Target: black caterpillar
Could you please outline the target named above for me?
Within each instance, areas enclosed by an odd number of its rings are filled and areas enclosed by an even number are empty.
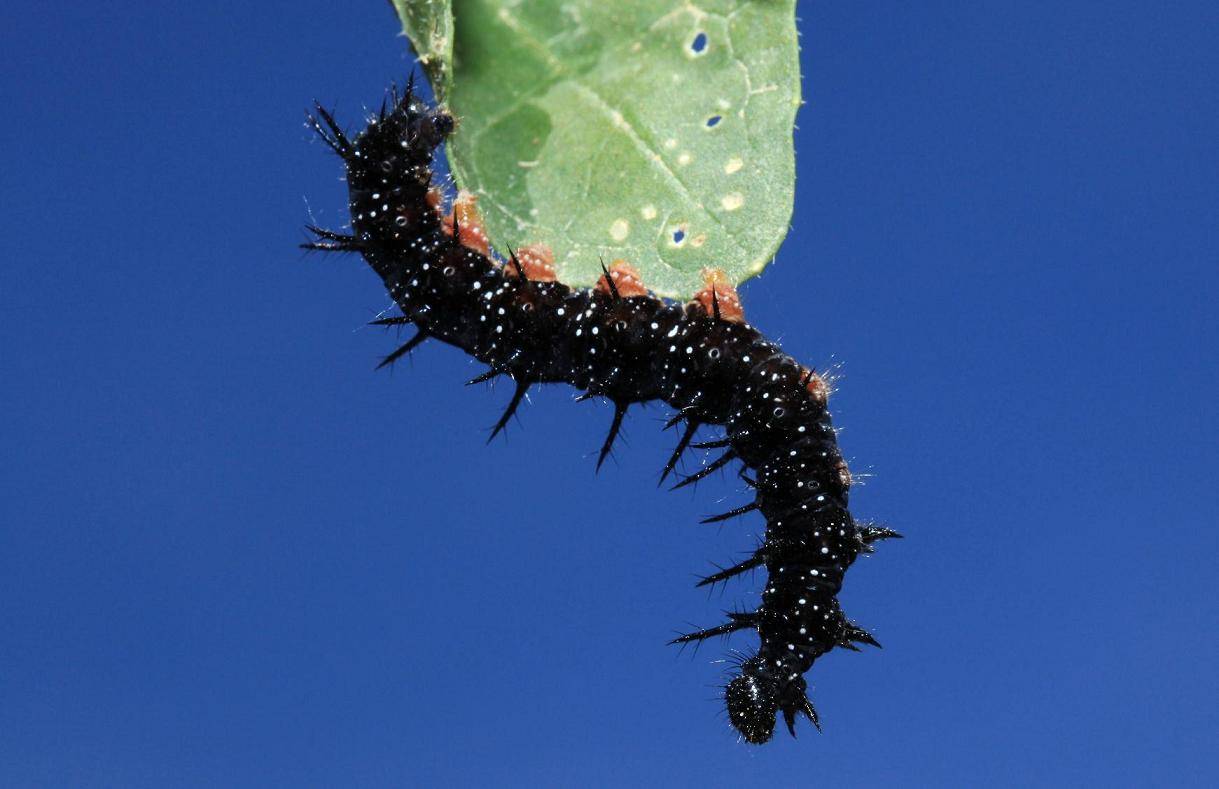
[[[767,521],[764,542],[749,559],[701,580],[707,586],[765,565],[769,578],[756,611],[732,613],[724,624],[678,637],[673,643],[688,643],[751,628],[759,631],[760,647],[724,689],[730,720],[748,743],[769,741],[780,711],[793,737],[798,713],[820,726],[803,677],[817,658],[835,647],[857,650],[856,642],[880,646],[870,634],[847,620],[836,601],[846,569],[877,540],[899,536],[889,528],[857,523],[846,509],[851,477],[839,451],[827,408],[828,389],[821,378],[792,359],[743,320],[734,289],[715,276],[688,305],[665,302],[647,293],[632,268],[616,261],[593,289],[574,289],[556,281],[543,249],[526,247],[501,264],[489,252],[470,201],[460,197],[451,217],[443,216],[430,168],[434,151],[455,128],[453,116],[415,99],[409,86],[403,98],[394,90],[363,132],[352,141],[320,104],[308,123],[346,163],[353,234],[309,228],[318,237],[307,249],[360,253],[381,278],[403,315],[376,321],[380,325],[413,324],[418,333],[383,361],[390,364],[430,337],[458,347],[489,366],[471,383],[508,375],[515,383],[514,395],[491,437],[503,429],[532,384],[565,382],[585,391],[580,398],[603,396],[615,404],[614,416],[597,465],[606,459],[629,405],[659,398],[677,410],[668,427],[685,422],[685,430],[661,477],[671,474],[686,447],[725,448],[725,454],[676,486],[692,484],[737,459],[756,476],[741,475],[757,494],[753,502],[705,521],[714,523],[758,509]],[[725,439],[690,444],[700,425],[724,425]]]

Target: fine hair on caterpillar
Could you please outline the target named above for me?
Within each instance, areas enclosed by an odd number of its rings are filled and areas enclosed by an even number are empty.
[[[852,650],[877,640],[845,617],[836,599],[848,567],[879,540],[900,536],[891,530],[855,521],[846,507],[851,480],[828,413],[829,386],[821,376],[790,358],[746,321],[733,284],[717,271],[705,272],[705,286],[685,305],[660,299],[649,293],[640,274],[626,261],[602,262],[602,277],[593,288],[574,288],[557,281],[551,251],[541,244],[509,250],[506,262],[493,257],[472,196],[460,194],[447,214],[432,175],[433,152],[455,128],[452,116],[417,99],[409,86],[402,96],[395,89],[363,131],[351,139],[321,105],[308,123],[346,164],[352,233],[310,228],[317,238],[304,246],[313,250],[358,252],[380,277],[402,315],[376,320],[375,324],[413,324],[417,334],[381,362],[389,365],[429,338],[459,348],[488,366],[472,383],[504,376],[514,381],[513,395],[490,437],[504,429],[531,385],[563,382],[583,391],[579,398],[605,397],[615,408],[596,466],[605,462],[630,405],[659,399],[676,411],[666,428],[682,425],[681,439],[660,473],[664,482],[688,448],[722,448],[720,457],[673,487],[686,486],[736,462],[755,500],[703,522],[719,522],[758,511],[766,521],[765,539],[749,558],[699,581],[705,587],[761,567],[768,574],[759,605],[754,611],[730,613],[725,623],[678,637],[672,643],[692,643],[742,630],[756,630],[761,643],[724,690],[731,725],[751,744],[769,741],[779,714],[794,737],[796,717],[803,715],[820,729],[804,676],[817,658],[836,647]],[[695,433],[702,426],[723,427],[722,439],[693,444]]]

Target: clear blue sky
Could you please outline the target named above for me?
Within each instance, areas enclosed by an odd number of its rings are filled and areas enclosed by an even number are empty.
[[[692,586],[695,575],[748,549],[761,521],[701,527],[696,520],[745,500],[731,476],[673,495],[656,490],[655,476],[672,445],[657,407],[633,415],[615,462],[594,477],[594,454],[612,412],[560,389],[539,393],[503,442],[483,443],[509,392],[460,385],[476,368],[455,350],[428,346],[392,373],[372,371],[394,338],[362,325],[388,304],[374,275],[357,260],[301,256],[302,224],[342,225],[345,196],[337,162],[302,127],[303,108],[317,96],[352,123],[411,62],[384,0],[294,2],[14,4],[1,31],[3,279],[0,283],[0,786],[797,785],[1215,785],[1219,780],[1217,400],[1219,396],[1219,6],[1208,2],[802,3],[805,105],[797,134],[799,176],[794,227],[775,264],[743,294],[751,320],[806,362],[842,366],[834,410],[853,469],[873,475],[853,497],[854,510],[907,534],[851,570],[842,603],[886,648],[823,658],[810,677],[826,731],[753,749],[735,742],[715,690],[730,642],[680,654],[664,642],[687,623],[714,624],[721,609],[754,603],[760,577],[710,597]]]

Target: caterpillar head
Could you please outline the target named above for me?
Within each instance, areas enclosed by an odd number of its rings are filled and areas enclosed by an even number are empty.
[[[416,117],[415,134],[419,145],[426,148],[430,151],[440,145],[456,128],[456,122],[454,116],[443,110],[435,110],[424,107],[412,107],[412,114]]]
[[[373,114],[366,129],[356,137],[349,154],[344,156],[348,163],[351,176],[365,177],[386,186],[409,179],[428,185],[431,175],[429,167],[435,150],[456,128],[456,119],[445,110],[432,107],[414,96],[413,82],[401,96],[394,87],[378,112]]]
[[[356,151],[375,169],[377,165],[396,158],[410,160],[413,165],[430,164],[434,149],[442,143],[455,128],[456,123],[453,116],[441,110],[432,110],[417,102],[398,104],[393,111],[375,121],[356,141]],[[388,173],[389,169],[381,168]]]
[[[405,96],[393,89],[379,112],[374,114],[365,130],[352,141],[348,140],[332,117],[319,107],[319,113],[327,128],[313,119],[313,125],[323,137],[346,161],[354,234],[364,242],[373,242],[399,250],[418,243],[419,239],[435,231],[439,221],[431,191],[431,163],[435,150],[455,128],[456,121],[447,111],[432,108],[414,97],[412,88],[408,86]]]

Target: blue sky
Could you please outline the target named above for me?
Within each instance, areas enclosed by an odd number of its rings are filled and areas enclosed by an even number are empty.
[[[688,623],[713,624],[722,609],[756,601],[759,577],[710,596],[692,587],[695,575],[748,549],[761,521],[699,527],[698,519],[745,500],[732,476],[668,495],[654,481],[673,441],[656,406],[629,417],[623,447],[597,478],[592,468],[611,410],[558,389],[538,393],[502,442],[483,443],[510,392],[459,385],[476,368],[455,350],[427,346],[391,373],[371,369],[394,339],[363,324],[388,304],[374,276],[356,260],[301,256],[304,222],[341,225],[345,198],[337,163],[303,129],[302,110],[317,96],[352,123],[411,62],[386,2],[209,3],[173,8],[125,2],[13,7],[0,30],[4,233],[0,360],[0,786],[802,785],[1214,785],[1219,779],[1216,427],[1219,272],[1219,6],[1208,3],[802,3],[804,89],[794,227],[772,268],[743,291],[750,320],[807,363],[842,366],[833,412],[854,471],[870,475],[852,507],[907,534],[851,570],[842,604],[886,649],[825,657],[809,675],[826,730],[753,748],[736,743],[721,713],[717,687],[731,642],[679,653],[664,642]]]

